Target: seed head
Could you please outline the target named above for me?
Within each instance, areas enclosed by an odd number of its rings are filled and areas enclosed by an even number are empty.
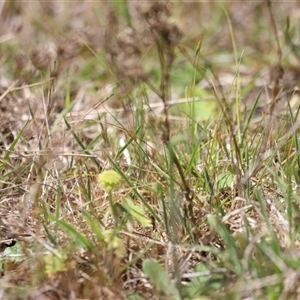
[[[51,63],[56,59],[57,53],[56,47],[52,44],[43,44],[45,45],[40,45],[30,53],[30,59],[33,65],[39,70],[45,69],[51,66]]]

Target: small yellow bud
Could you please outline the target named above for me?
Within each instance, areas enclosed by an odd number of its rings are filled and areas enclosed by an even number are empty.
[[[112,170],[107,170],[98,175],[98,180],[100,187],[104,189],[104,190],[111,191],[117,186],[121,179],[121,177],[116,171]]]

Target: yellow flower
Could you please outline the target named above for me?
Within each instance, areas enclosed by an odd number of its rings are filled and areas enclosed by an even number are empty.
[[[98,175],[98,180],[100,187],[108,191],[111,191],[117,186],[121,179],[121,177],[116,171],[112,170],[107,170]]]

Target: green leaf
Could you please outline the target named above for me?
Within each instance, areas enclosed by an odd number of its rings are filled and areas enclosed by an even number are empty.
[[[124,200],[123,206],[131,216],[135,219],[144,227],[151,227],[152,224],[150,218],[147,217],[145,212],[142,206],[134,203],[131,199],[127,198]]]
[[[91,228],[92,230],[96,235],[99,241],[105,246],[105,239],[103,233],[101,231],[100,225],[98,221],[93,219],[89,213],[83,209],[82,214],[84,218]]]
[[[3,271],[10,271],[15,270],[18,264],[19,263],[27,259],[28,256],[24,253],[23,248],[21,244],[17,242],[14,246],[5,248],[5,249],[2,254],[0,260],[0,270]],[[27,254],[31,253],[33,252],[29,249],[26,250]]]
[[[4,259],[7,260],[7,259],[13,262],[18,262],[22,261],[26,259],[26,257],[24,253],[22,245],[20,243],[16,243],[14,246],[5,248],[4,252],[3,250]],[[31,250],[29,249],[26,250],[30,252],[28,253],[31,253]]]
[[[234,176],[231,172],[227,172],[225,173],[219,174],[216,179],[217,184],[218,188],[222,188],[231,187],[233,180]]]
[[[225,224],[216,216],[212,214],[208,214],[210,215],[207,215],[207,220],[209,224],[214,231],[220,235],[226,245],[227,249],[227,250],[224,254],[228,257],[224,257],[230,264],[231,270],[237,274],[241,274],[242,270],[241,261],[239,260],[238,251],[235,241],[232,235],[229,231]]]
[[[178,115],[182,115],[182,113],[193,119],[202,120],[207,120],[211,117],[216,113],[217,105],[216,101],[210,100],[202,100],[200,101],[193,101],[182,103],[172,105],[170,109],[170,114]]]
[[[146,259],[143,263],[143,270],[148,277],[149,277],[150,281],[158,291],[162,292],[167,296],[169,300],[174,299],[180,299],[180,296],[178,291],[175,286],[174,282],[173,282],[169,279],[168,275],[161,265],[153,260],[149,259]]]
[[[209,287],[210,289],[215,290],[221,288],[222,280],[224,280],[224,276],[223,274],[213,273],[209,274],[210,270],[211,271],[210,267],[206,266],[208,265],[204,263],[200,263],[196,266],[195,271],[195,272],[204,273],[204,275],[206,271],[209,275],[205,275],[197,277],[194,282],[195,285],[199,284],[203,285],[207,288]]]
[[[82,246],[86,248],[90,251],[92,251],[93,247],[93,246],[90,240],[85,236],[76,230],[75,227],[70,224],[66,222],[61,220],[57,220],[54,218],[50,216],[48,216],[59,224],[66,232],[69,237],[72,238],[76,245]]]
[[[161,223],[161,219],[159,217],[155,212],[151,205],[148,204],[148,203],[139,192],[135,185],[135,184],[132,183],[121,170],[117,164],[116,164],[112,158],[108,156],[109,157],[107,157],[112,166],[115,168],[122,177],[127,184],[131,187],[135,195],[141,200],[144,205],[155,219],[157,222]]]
[[[3,158],[5,162],[9,157],[12,152],[20,139],[21,138],[26,127],[28,123],[28,120],[21,129],[19,133],[17,135],[14,140],[9,147],[5,154]]]
[[[127,295],[127,299],[132,300],[144,300],[146,299],[136,293],[132,293]]]
[[[215,268],[219,266],[216,264],[214,268],[207,263],[199,263],[195,268],[193,274],[198,276],[193,277],[187,287],[188,294],[190,299],[209,300],[205,295],[211,295],[216,294],[218,290],[220,290],[225,283],[226,282],[224,273],[220,272]]]

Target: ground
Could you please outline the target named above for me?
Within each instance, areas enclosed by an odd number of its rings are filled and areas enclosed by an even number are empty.
[[[71,2],[46,1],[36,2],[5,1],[1,3],[0,50],[1,67],[0,76],[0,174],[1,265],[0,299],[296,299],[300,298],[299,282],[300,278],[298,222],[300,215],[298,189],[300,180],[299,137],[299,20],[300,9],[295,2],[251,1],[202,2],[149,1]]]

